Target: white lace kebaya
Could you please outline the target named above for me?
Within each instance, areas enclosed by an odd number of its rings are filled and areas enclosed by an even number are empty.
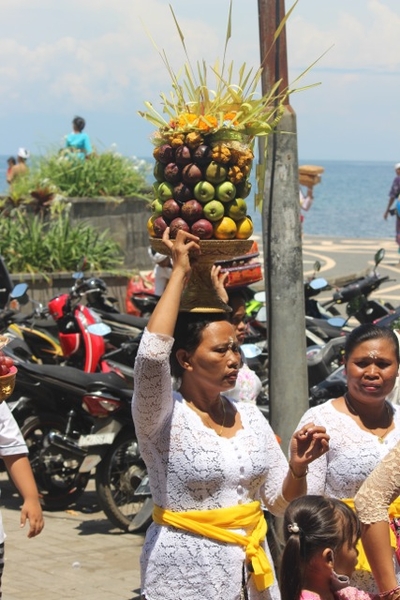
[[[203,510],[234,506],[260,499],[273,514],[282,514],[288,504],[282,496],[282,484],[287,472],[287,462],[268,423],[255,406],[239,402],[234,405],[239,413],[243,427],[231,438],[220,437],[214,430],[205,425],[198,414],[189,407],[179,392],[172,392],[169,359],[173,338],[145,331],[135,364],[135,386],[132,411],[141,452],[148,469],[153,498],[156,505],[174,511]],[[141,559],[142,594],[149,600],[203,600],[239,599],[241,586],[244,550],[236,545],[219,542],[167,526],[160,526],[153,523],[147,532]],[[279,590],[276,582],[264,592],[258,592],[252,583],[249,584],[249,600],[280,600]],[[269,549],[265,549],[272,563]]]

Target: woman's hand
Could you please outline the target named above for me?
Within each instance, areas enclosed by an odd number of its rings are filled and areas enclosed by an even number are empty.
[[[309,423],[293,434],[290,444],[290,464],[293,471],[296,475],[302,475],[306,470],[309,463],[320,457],[328,451],[329,447],[329,436],[326,432],[325,427],[315,425],[314,423]]]
[[[162,239],[165,245],[171,252],[172,258],[173,271],[182,270],[186,279],[190,276],[191,270],[191,264],[200,252],[199,238],[189,233],[179,230],[174,241],[170,239],[170,229],[167,227],[163,234]]]
[[[173,263],[171,275],[166,287],[151,316],[147,325],[147,330],[152,333],[163,335],[173,336],[178,315],[182,293],[191,272],[191,264],[197,257],[200,252],[199,238],[198,237],[180,230],[178,232],[175,240],[171,240],[169,234],[169,227],[164,231],[163,238],[163,242],[172,255],[172,261]]]
[[[213,265],[211,269],[211,279],[214,287],[220,299],[227,304],[229,299],[228,294],[225,287],[225,284],[228,278],[229,274],[225,273],[221,274],[221,266]]]

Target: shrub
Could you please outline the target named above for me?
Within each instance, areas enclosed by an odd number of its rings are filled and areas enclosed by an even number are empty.
[[[122,253],[119,245],[110,238],[107,230],[100,233],[89,224],[81,223],[74,225],[70,223],[67,209],[59,209],[56,213],[46,217],[40,214],[32,215],[22,209],[17,208],[12,211],[12,215],[0,219],[0,253],[4,258],[11,273],[25,272],[46,274],[61,271],[75,271],[82,257],[86,258],[87,265],[92,271],[101,270],[112,270],[123,263]]]
[[[87,160],[81,160],[74,155],[61,153],[35,158],[27,175],[17,179],[10,188],[9,197],[14,206],[24,202],[31,202],[37,192],[41,196],[46,194],[52,197],[58,193],[66,197],[94,197],[103,196],[110,197],[145,196],[148,185],[146,179],[150,165],[141,160],[127,158],[111,150],[100,154],[92,154]]]

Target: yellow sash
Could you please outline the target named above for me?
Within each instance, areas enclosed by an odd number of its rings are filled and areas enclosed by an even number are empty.
[[[358,555],[358,562],[355,570],[362,570],[371,572],[371,568],[367,559],[361,540],[360,539],[357,545]],[[397,498],[389,507],[388,515],[390,519],[400,516],[400,498]],[[392,530],[390,528],[390,542],[393,549],[397,549],[397,543],[396,538]],[[342,499],[342,501],[348,505],[351,509],[355,511],[354,499]]]
[[[160,525],[168,525],[216,540],[243,546],[245,547],[246,557],[251,564],[251,570],[257,590],[261,591],[272,585],[274,578],[272,567],[264,550],[260,544],[266,538],[267,526],[259,501],[254,501],[248,504],[224,508],[207,510],[194,510],[182,512],[174,512],[155,505],[153,515],[154,522]],[[251,533],[247,535],[242,535],[230,530],[241,528],[251,529]]]

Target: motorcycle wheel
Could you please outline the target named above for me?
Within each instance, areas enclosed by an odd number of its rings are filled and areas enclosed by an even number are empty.
[[[151,496],[143,494],[135,494],[136,489],[147,475],[147,469],[139,452],[138,443],[132,429],[121,432],[114,442],[96,470],[96,488],[99,505],[113,525],[125,531],[138,532],[145,530],[151,522],[152,502]]]
[[[20,428],[29,450],[29,459],[38,489],[42,506],[47,510],[63,510],[76,501],[83,494],[91,474],[79,473],[80,461],[69,457],[64,459],[61,450],[57,451],[47,445],[48,433],[52,430],[63,433],[66,425],[65,420],[57,415],[44,413],[40,415],[28,417]]]

